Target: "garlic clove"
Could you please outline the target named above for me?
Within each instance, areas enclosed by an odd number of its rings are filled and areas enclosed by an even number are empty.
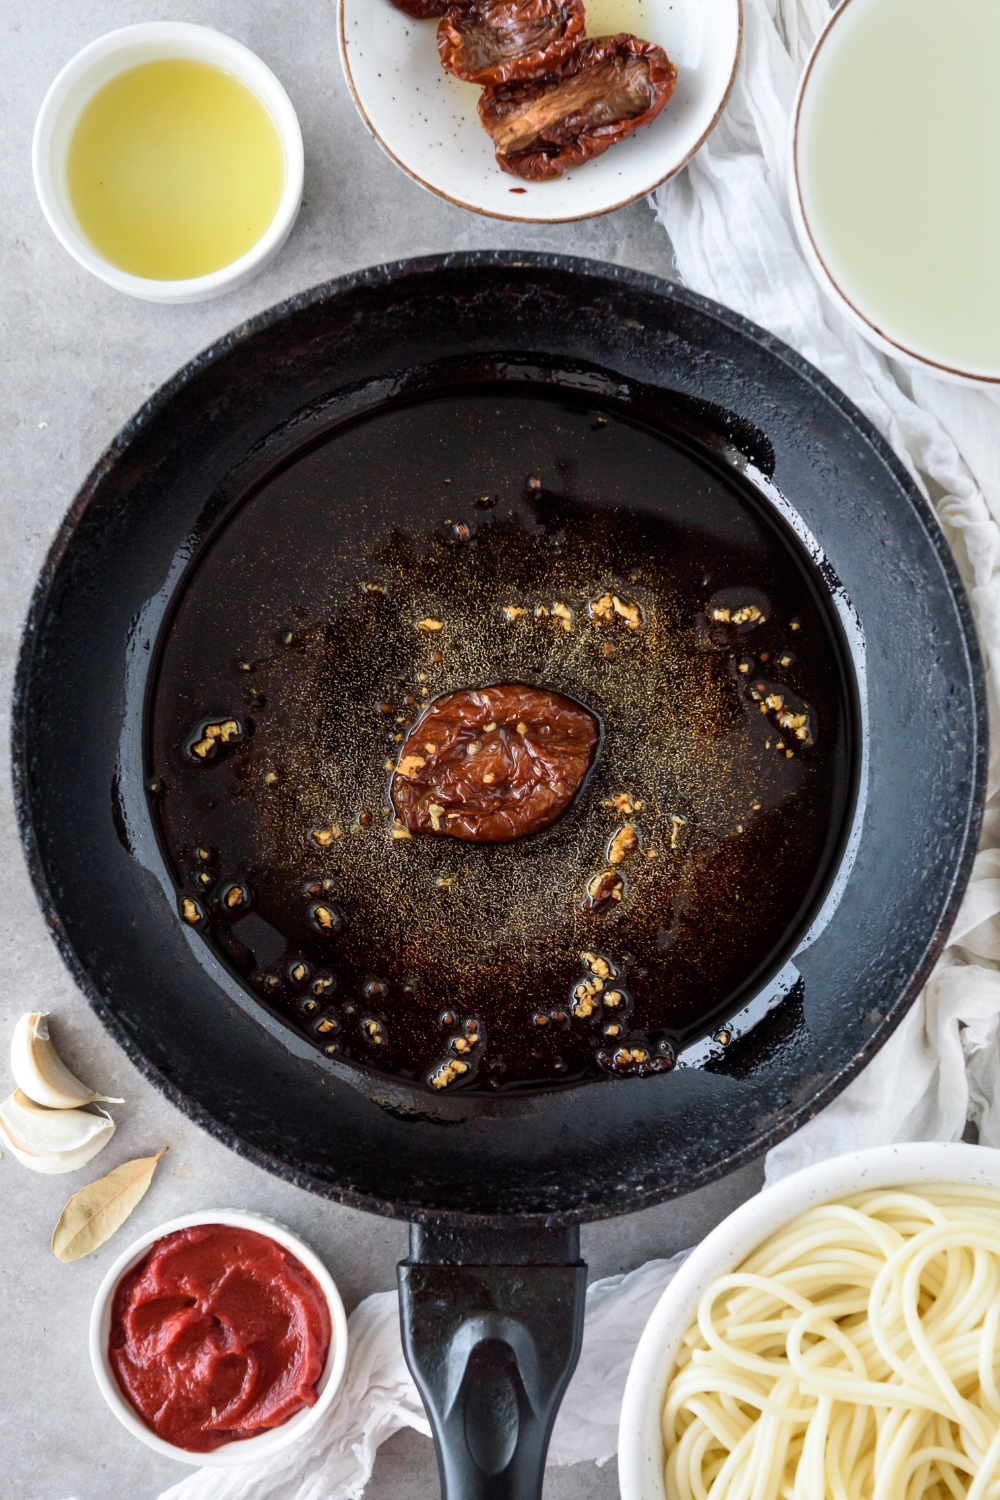
[[[104,1111],[49,1109],[35,1103],[19,1088],[0,1104],[0,1140],[22,1164],[40,1173],[55,1174],[73,1171],[85,1165],[108,1143],[115,1130],[114,1120]]]
[[[18,1087],[35,1103],[56,1110],[76,1109],[83,1105],[95,1102],[122,1103],[122,1100],[94,1092],[73,1075],[62,1060],[49,1036],[46,1013],[26,1013],[16,1024],[11,1045],[11,1068]]]

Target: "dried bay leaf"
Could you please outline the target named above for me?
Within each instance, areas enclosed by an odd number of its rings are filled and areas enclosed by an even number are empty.
[[[153,1157],[135,1159],[120,1166],[107,1175],[79,1190],[66,1204],[53,1231],[51,1246],[53,1253],[64,1263],[72,1262],[96,1250],[111,1237],[135,1208],[150,1186],[157,1163],[168,1148],[165,1147]]]

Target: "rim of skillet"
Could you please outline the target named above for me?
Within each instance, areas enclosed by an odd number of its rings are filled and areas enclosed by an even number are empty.
[[[242,343],[286,317],[353,290],[392,284],[404,277],[448,269],[551,270],[618,283],[659,299],[680,303],[738,333],[791,369],[842,415],[867,442],[905,494],[947,580],[968,655],[976,731],[967,824],[961,858],[953,868],[948,899],[921,963],[881,1020],[852,1058],[777,1123],[748,1140],[724,1161],[693,1176],[687,1193],[735,1172],[790,1135],[844,1090],[888,1040],[925,984],[945,944],[965,892],[978,848],[988,769],[987,709],[984,667],[971,605],[954,556],[931,506],[889,444],[844,392],[777,336],[717,302],[660,277],[612,263],[556,253],[509,250],[477,250],[404,258],[359,269],[294,294],[239,324],[192,357],[129,417],[84,479],[57,530],[33,589],[21,637],[14,677],[11,719],[11,768],[16,818],[26,864],[45,923],[71,975],[99,1020],[138,1071],[185,1116],[238,1155],[295,1186],[344,1205],[403,1221],[486,1227],[508,1222],[542,1227],[572,1225],[623,1215],[677,1194],[646,1191],[638,1203],[623,1193],[621,1202],[508,1215],[406,1204],[322,1181],[240,1136],[167,1078],[142,1052],[110,1007],[76,951],[49,886],[31,818],[28,764],[28,693],[37,636],[59,566],[100,483],[178,392]]]

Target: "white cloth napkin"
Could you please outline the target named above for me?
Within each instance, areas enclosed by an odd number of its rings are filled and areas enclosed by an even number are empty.
[[[744,53],[723,122],[683,174],[657,190],[654,207],[671,241],[678,279],[768,328],[810,360],[848,394],[889,441],[936,506],[970,587],[988,666],[991,721],[996,719],[1000,642],[1000,404],[991,392],[960,388],[892,365],[865,344],[822,297],[798,250],[787,207],[787,132],[797,78],[815,36],[830,12],[826,0],[745,0]],[[983,1143],[1000,1146],[1000,764],[1000,732],[994,736],[984,845],[947,949],[925,991],[879,1055],[833,1104],[767,1157],[768,1181],[841,1151],[904,1139],[956,1139],[971,1118]],[[323,1422],[299,1444],[273,1460],[235,1470],[201,1469],[166,1492],[159,1500],[352,1500],[364,1491],[379,1444],[404,1425],[427,1435],[429,1426],[401,1353],[395,1292],[369,1297],[349,1319],[350,1354],[341,1396]],[[549,1454],[550,1463],[605,1462],[615,1454],[619,1408],[632,1353],[647,1316],[682,1256],[590,1286],[582,1355],[557,1421]]]

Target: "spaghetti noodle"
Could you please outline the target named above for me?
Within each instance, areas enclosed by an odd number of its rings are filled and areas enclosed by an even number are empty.
[[[1000,1190],[943,1184],[917,1189],[871,1190],[804,1212],[765,1242],[735,1273],[715,1279],[700,1300],[696,1322],[684,1337],[669,1385],[663,1413],[667,1500],[1000,1500],[1000,1345]]]

